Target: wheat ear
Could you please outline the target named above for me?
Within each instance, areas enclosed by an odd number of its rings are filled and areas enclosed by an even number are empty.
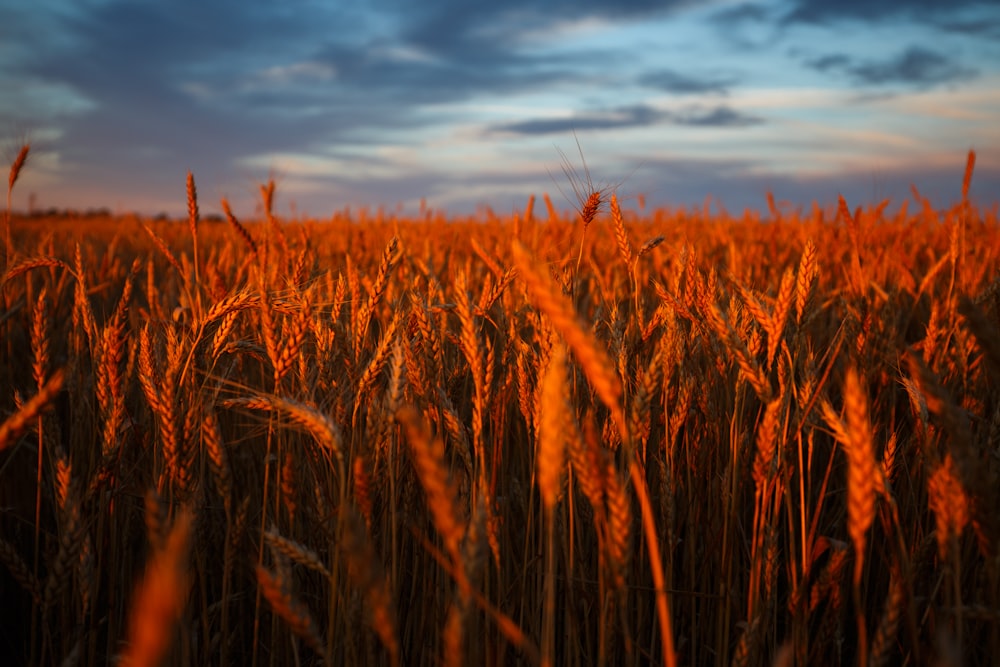
[[[569,346],[598,396],[610,411],[613,419],[621,433],[623,442],[627,442],[627,424],[621,402],[622,392],[621,381],[614,371],[614,366],[607,352],[600,347],[593,335],[580,325],[572,305],[551,280],[538,269],[527,251],[519,242],[515,241],[512,248],[515,263],[535,305],[547,316]]]
[[[855,553],[853,585],[858,634],[859,655],[863,664],[868,659],[867,633],[864,610],[861,599],[861,580],[865,555],[866,538],[867,532],[874,518],[876,493],[875,476],[879,471],[876,464],[872,439],[872,429],[868,414],[868,398],[855,369],[851,368],[848,372],[845,385],[845,410],[849,441],[847,448],[848,466],[848,532],[854,544]]]
[[[432,438],[421,418],[414,408],[404,407],[398,411],[396,417],[403,426],[420,482],[424,489],[435,527],[444,542],[447,551],[457,565],[460,561],[460,543],[465,530],[464,522],[459,518],[454,484],[450,481],[445,460],[444,443],[440,438]]]
[[[565,464],[566,430],[564,426],[569,408],[567,403],[566,356],[562,346],[557,344],[554,349],[541,383],[538,430],[538,442],[536,450],[538,485],[546,512],[551,512],[555,506],[561,491],[563,469]]]
[[[240,237],[253,255],[257,255],[257,247],[256,243],[244,225],[240,223],[236,216],[232,213],[229,202],[226,198],[222,198],[221,203],[224,215],[229,223]]]
[[[18,178],[26,163],[30,150],[30,143],[24,143],[21,147],[10,168],[9,174],[7,196],[5,235],[5,267],[9,265],[14,256],[10,230],[10,223],[12,207],[12,194],[13,188]]]
[[[152,667],[160,664],[170,647],[175,625],[182,615],[186,601],[188,584],[187,555],[192,524],[191,511],[184,509],[178,516],[164,544],[156,550],[147,563],[146,572],[136,592],[129,621],[128,647],[119,664],[129,667]]]
[[[18,411],[6,419],[0,427],[0,452],[12,444],[28,429],[31,424],[50,404],[62,388],[65,378],[65,372],[63,368],[55,371],[38,393],[20,407]]]
[[[326,651],[316,623],[306,606],[294,597],[289,584],[285,576],[279,573],[273,573],[258,564],[256,568],[256,578],[261,592],[276,614],[286,622],[293,633],[301,638],[322,657],[326,658]]]

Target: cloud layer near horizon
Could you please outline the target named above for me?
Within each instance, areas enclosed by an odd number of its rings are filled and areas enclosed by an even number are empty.
[[[320,217],[346,205],[415,205],[421,199],[452,211],[468,211],[485,202],[498,210],[520,210],[529,194],[557,190],[561,150],[575,158],[578,139],[595,180],[647,195],[651,204],[693,205],[710,195],[732,209],[762,206],[765,189],[792,203],[824,202],[839,192],[860,201],[907,197],[911,183],[942,205],[957,196],[967,148],[979,153],[974,193],[995,201],[1000,180],[1000,9],[992,2],[957,1],[944,12],[936,2],[831,3],[812,0],[763,2],[548,2],[470,3],[442,0],[420,3],[380,0],[365,5],[318,2],[268,3],[126,0],[42,0],[0,9],[0,139],[10,147],[25,133],[33,140],[34,159],[17,193],[22,202],[33,191],[40,206],[179,212],[184,208],[184,173],[193,170],[207,212],[224,196],[251,211],[257,183],[274,173],[280,200]]]

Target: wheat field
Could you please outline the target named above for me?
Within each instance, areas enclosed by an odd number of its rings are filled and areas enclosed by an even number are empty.
[[[325,220],[284,220],[273,214],[274,183],[261,186],[262,219],[241,222],[224,202],[225,220],[201,219],[194,177],[188,175],[188,220],[21,218],[7,212],[0,319],[0,649],[10,664],[53,665],[924,665],[990,664],[1000,652],[1000,228],[996,210],[979,209],[968,197],[974,154],[963,179],[956,173],[955,205],[940,210],[919,194],[891,216],[885,204],[791,212],[777,208],[735,215],[631,208],[608,192],[587,193],[577,212],[529,204],[522,214],[451,217],[432,211],[410,218],[347,209]]]

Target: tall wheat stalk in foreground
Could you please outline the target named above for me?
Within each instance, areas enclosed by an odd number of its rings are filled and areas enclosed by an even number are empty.
[[[867,533],[875,517],[875,480],[879,472],[876,467],[871,424],[868,415],[868,397],[856,371],[852,367],[848,372],[845,384],[845,410],[849,440],[847,444],[848,470],[848,530],[854,545],[854,572],[852,581],[858,632],[859,663],[864,667],[868,657],[866,618],[860,589],[866,550]]]
[[[187,598],[189,581],[187,557],[193,520],[190,510],[182,510],[162,545],[156,545],[147,565],[144,577],[136,591],[130,617],[130,628],[125,651],[121,658],[121,664],[131,667],[151,667],[161,664],[171,644],[176,624],[183,614]]]
[[[553,665],[556,608],[555,507],[561,492],[563,470],[565,463],[565,440],[567,432],[568,413],[565,353],[557,343],[542,380],[539,410],[540,416],[536,456],[538,485],[544,509],[547,534],[546,549],[545,601],[543,615],[542,647],[543,665]]]

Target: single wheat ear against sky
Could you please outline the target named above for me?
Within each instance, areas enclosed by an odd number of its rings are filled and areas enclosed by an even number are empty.
[[[649,205],[701,205],[709,195],[732,211],[763,207],[766,191],[793,205],[835,201],[837,193],[858,204],[909,198],[911,185],[944,207],[960,196],[955,178],[970,148],[979,154],[972,198],[993,198],[1000,189],[1000,3],[964,0],[954,2],[779,0],[752,2],[514,2],[471,4],[448,0],[420,2],[312,3],[175,2],[44,0],[0,5],[0,145],[12,153],[26,136],[35,156],[13,203],[18,208],[105,208],[181,215],[185,172],[196,173],[206,214],[217,213],[223,196],[240,212],[253,208],[258,184],[274,173],[278,184],[277,212],[323,216],[346,205],[429,206],[470,213],[482,202],[503,213],[522,209],[529,193],[554,192],[560,149],[573,156],[575,131],[597,184],[624,181],[620,196],[644,194]]]

